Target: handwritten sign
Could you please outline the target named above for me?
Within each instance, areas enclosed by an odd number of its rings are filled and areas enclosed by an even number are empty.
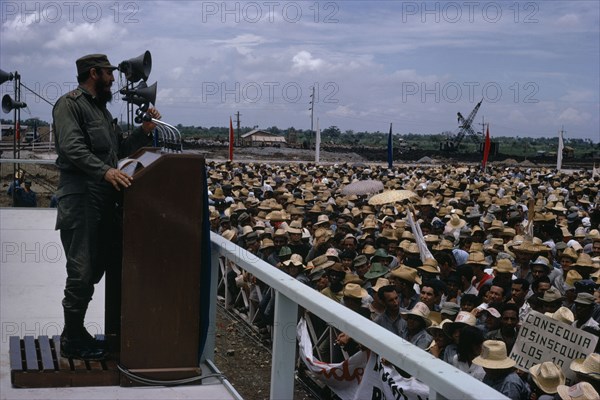
[[[534,365],[547,361],[551,361],[561,368],[567,380],[566,385],[573,384],[575,375],[569,368],[572,359],[583,358],[594,351],[598,338],[591,334],[562,322],[551,318],[532,310],[527,316],[519,331],[517,339],[510,355],[516,362],[519,369],[525,371]]]

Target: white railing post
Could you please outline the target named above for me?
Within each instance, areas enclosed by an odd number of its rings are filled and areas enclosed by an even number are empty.
[[[220,266],[219,265],[219,249],[217,244],[211,242],[211,254],[210,258],[211,262],[210,266],[211,270],[211,281],[210,283],[211,299],[210,305],[208,311],[209,325],[203,353],[200,360],[203,362],[207,359],[214,361],[214,356],[216,337],[216,322],[217,290]]]
[[[275,302],[273,334],[273,351],[271,377],[270,396],[271,399],[293,399],[294,395],[295,362],[296,358],[296,329],[298,309],[298,305],[280,292],[275,291]]]

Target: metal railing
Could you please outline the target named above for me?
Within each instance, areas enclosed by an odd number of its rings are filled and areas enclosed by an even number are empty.
[[[296,328],[299,305],[379,355],[429,386],[430,390],[429,399],[488,399],[492,400],[507,399],[502,394],[450,365],[413,345],[389,331],[338,303],[317,293],[312,289],[219,235],[211,232],[211,254],[212,278],[211,287],[215,304],[211,305],[210,316],[210,325],[214,326],[216,315],[216,296],[218,285],[224,285],[227,291],[226,275],[228,262],[251,274],[274,290],[275,300],[273,331],[272,365],[270,395],[271,399],[293,399],[296,352]],[[214,353],[215,331],[210,331],[206,341],[204,354],[206,358],[212,358]],[[219,267],[224,273],[224,281],[219,282]]]

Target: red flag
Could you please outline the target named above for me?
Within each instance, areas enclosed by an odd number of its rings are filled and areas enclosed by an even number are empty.
[[[489,154],[491,145],[489,129],[489,125],[488,124],[486,135],[484,147],[483,161],[482,164],[483,169],[485,170],[488,159]]]
[[[229,161],[232,161],[233,159],[233,154],[234,138],[234,134],[232,122],[232,118],[230,117],[229,137]]]
[[[15,137],[17,142],[20,142],[20,121],[18,121],[16,122],[16,126]]]

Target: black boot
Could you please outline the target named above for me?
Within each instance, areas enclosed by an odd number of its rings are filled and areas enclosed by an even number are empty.
[[[70,312],[65,311],[65,326],[61,338],[61,356],[67,358],[72,358],[84,360],[100,360],[106,358],[106,353],[104,348],[98,344],[96,340],[86,331],[83,325],[84,313],[78,312]]]

